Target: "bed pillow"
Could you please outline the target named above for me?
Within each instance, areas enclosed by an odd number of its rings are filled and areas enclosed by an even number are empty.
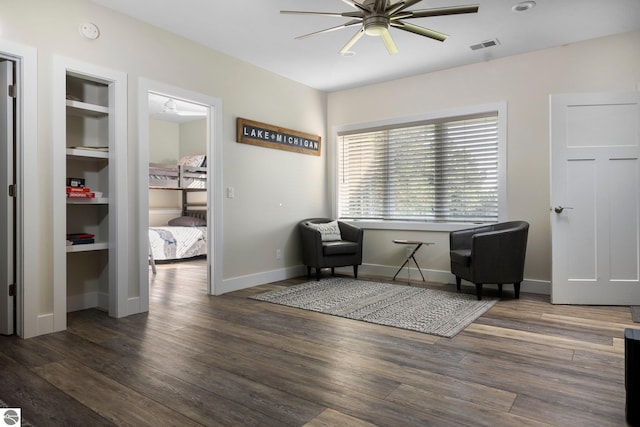
[[[182,226],[187,227],[202,226],[206,226],[206,221],[202,219],[194,217],[188,216],[183,216],[175,218],[168,221],[168,226]]]
[[[317,224],[311,223],[307,223],[310,227],[320,231],[322,241],[337,241],[342,240],[339,226],[337,220],[329,222]]]
[[[201,167],[206,164],[206,155],[202,154],[198,154],[196,155],[187,155],[182,157],[178,162],[179,165],[189,166],[194,167]]]

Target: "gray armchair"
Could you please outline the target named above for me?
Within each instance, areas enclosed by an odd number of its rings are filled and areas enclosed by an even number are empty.
[[[456,277],[456,285],[459,292],[462,278],[475,284],[476,288],[477,299],[481,301],[483,284],[497,284],[500,297],[502,293],[502,285],[509,282],[514,284],[515,297],[519,299],[520,285],[523,279],[525,258],[529,224],[523,221],[514,221],[450,232],[450,240],[451,271]]]
[[[316,280],[320,280],[321,268],[331,268],[333,276],[335,267],[347,266],[353,265],[354,277],[357,278],[358,266],[362,264],[363,230],[358,227],[344,222],[338,221],[340,236],[340,240],[335,240],[323,241],[321,232],[312,226],[315,224],[324,224],[332,222],[332,219],[324,218],[311,218],[299,222],[298,226],[301,234],[303,255],[303,262],[307,267],[307,276],[311,277],[311,268],[315,268]]]

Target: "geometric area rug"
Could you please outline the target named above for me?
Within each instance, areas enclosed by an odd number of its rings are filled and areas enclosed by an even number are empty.
[[[449,338],[453,337],[497,303],[497,299],[484,297],[480,302],[475,295],[465,294],[394,284],[374,282],[344,278],[330,278],[267,292],[249,298],[372,323],[406,329]]]

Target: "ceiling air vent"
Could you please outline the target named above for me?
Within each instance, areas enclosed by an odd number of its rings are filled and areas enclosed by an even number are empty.
[[[480,49],[492,47],[500,44],[498,39],[490,39],[492,40],[487,40],[477,44],[471,45],[470,48],[472,50],[478,50]]]

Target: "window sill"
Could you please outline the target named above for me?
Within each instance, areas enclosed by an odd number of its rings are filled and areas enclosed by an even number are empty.
[[[443,223],[423,222],[401,221],[360,220],[352,220],[340,219],[340,220],[357,226],[364,229],[381,230],[393,230],[416,231],[448,232],[481,226],[489,223]]]

